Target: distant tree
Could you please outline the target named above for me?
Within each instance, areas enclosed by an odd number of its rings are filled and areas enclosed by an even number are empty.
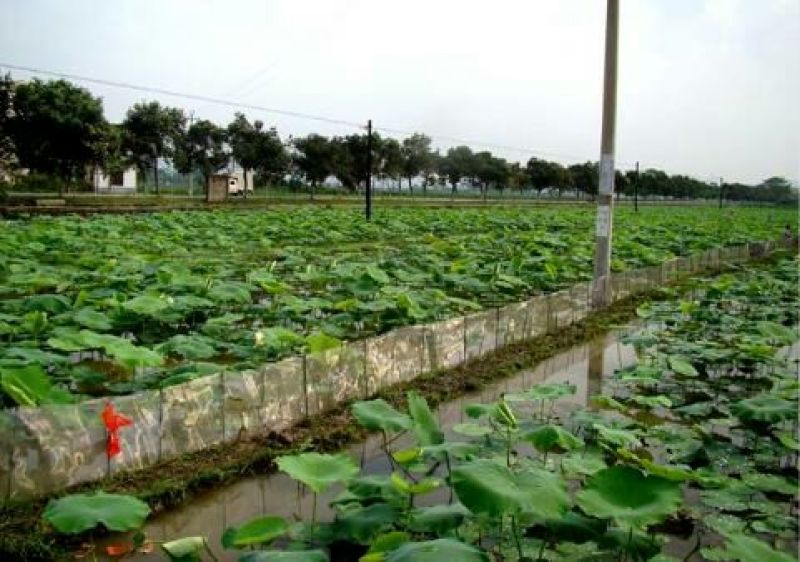
[[[300,172],[311,184],[313,197],[313,191],[316,186],[334,173],[334,167],[335,149],[331,141],[326,137],[316,134],[311,134],[306,137],[294,139],[292,143],[296,151],[293,158],[294,164]]]
[[[470,148],[466,146],[460,146],[448,149],[447,153],[440,161],[439,173],[447,179],[451,185],[452,192],[455,193],[459,182],[464,178],[472,178],[475,174],[475,158],[474,154]]]
[[[401,145],[396,139],[387,138],[380,141],[377,147],[377,153],[375,156],[378,160],[376,168],[381,175],[385,177],[397,180],[399,189],[400,185],[400,179],[403,173],[404,161]]]
[[[175,147],[174,158],[174,164],[180,173],[192,173],[196,170],[200,171],[203,176],[206,191],[211,175],[228,162],[229,155],[225,150],[226,130],[207,120],[198,120],[191,124],[184,134],[178,137],[178,141]]]
[[[174,154],[176,144],[184,129],[186,122],[186,118],[182,110],[175,108],[161,106],[158,101],[136,103],[127,113],[122,125],[123,131],[122,146],[131,163],[136,165],[145,176],[147,168],[153,169],[156,192],[159,193],[158,159],[171,158]]]
[[[88,91],[63,80],[45,82],[35,79],[29,82],[13,84],[13,109],[4,126],[14,146],[17,158],[21,167],[56,176],[64,180],[73,182],[84,176],[87,167],[98,160],[98,144],[107,127],[101,100],[92,96]],[[4,88],[8,88],[8,82],[4,80]]]
[[[332,141],[334,158],[333,159],[333,173],[347,189],[354,191],[361,185],[366,185],[368,164],[368,139],[366,134],[353,134],[343,137],[334,137]],[[378,174],[382,163],[381,154],[381,147],[384,142],[378,134],[372,133],[372,174]]]
[[[508,163],[504,159],[495,157],[489,151],[483,151],[475,154],[473,160],[473,165],[474,173],[480,184],[482,192],[486,194],[489,188],[494,188],[502,191],[506,186],[508,182],[510,174]]]
[[[797,194],[793,194],[792,184],[786,179],[782,177],[770,177],[762,182],[755,188],[757,197],[771,201],[784,203],[793,201],[797,199]]]
[[[291,159],[286,147],[275,128],[263,129],[263,124],[259,121],[255,121],[254,126],[258,134],[256,140],[255,163],[254,167],[256,171],[270,182],[277,183],[288,171],[291,163]]]
[[[545,189],[557,187],[559,188],[563,187],[564,177],[562,168],[559,164],[542,159],[531,157],[526,164],[526,170],[530,184],[538,193],[541,197],[541,192]]]
[[[233,121],[227,126],[227,141],[230,147],[232,156],[243,169],[244,183],[244,196],[246,199],[247,189],[254,186],[248,186],[248,172],[256,167],[258,160],[258,147],[260,131],[263,126],[262,122],[250,123],[244,114],[237,112]]]
[[[248,171],[253,170],[257,171],[259,175],[272,180],[281,176],[286,172],[289,164],[289,156],[275,128],[265,130],[263,122],[256,120],[251,124],[242,113],[237,113],[227,129],[227,141],[230,146],[233,157],[244,168],[245,194],[248,187],[247,182]]]
[[[568,167],[572,180],[572,184],[578,191],[586,194],[592,197],[596,196],[598,192],[599,178],[599,167],[597,163],[589,162],[572,165]]]
[[[14,91],[14,83],[10,74],[6,74],[0,78],[0,182],[5,173],[11,173],[17,168],[18,164],[15,147],[10,131],[11,121],[14,115],[13,103]]]
[[[529,183],[529,179],[526,171],[519,162],[510,163],[509,170],[509,176],[508,180],[509,188],[518,190],[523,193]]]
[[[434,159],[431,150],[431,138],[421,133],[416,133],[402,141],[402,172],[404,176],[408,180],[409,190],[413,193],[412,179],[417,176],[421,175],[430,169]]]

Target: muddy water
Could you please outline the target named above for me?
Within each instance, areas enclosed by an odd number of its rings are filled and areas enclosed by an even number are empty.
[[[156,516],[145,525],[144,532],[150,540],[161,541],[190,536],[206,536],[213,551],[220,560],[235,561],[238,554],[234,551],[223,551],[220,544],[221,535],[227,527],[240,525],[250,519],[266,514],[280,516],[290,519],[311,519],[312,495],[302,492],[297,484],[284,474],[278,474],[250,477],[198,497],[180,508]],[[575,347],[541,363],[534,369],[523,371],[482,391],[442,405],[437,410],[439,420],[448,437],[453,436],[449,430],[453,425],[464,421],[464,407],[470,403],[495,401],[502,393],[522,391],[542,382],[567,382],[576,386],[576,394],[558,401],[557,406],[558,412],[565,413],[574,408],[586,405],[589,397],[600,393],[606,377],[618,369],[635,363],[636,357],[633,348],[620,343],[618,339],[622,332],[613,332],[590,343]],[[380,449],[380,438],[374,437],[362,443],[348,447],[347,452],[360,461],[364,473],[386,473],[390,471],[388,461]],[[319,497],[317,504],[317,520],[331,520],[334,514],[327,504],[342,491],[339,486]],[[126,542],[126,536],[116,535],[97,541],[98,558],[102,559],[106,546]],[[138,560],[163,560],[159,552],[133,556]],[[440,500],[433,494],[421,504]],[[403,448],[404,442],[397,442],[392,449]],[[460,436],[454,436],[454,440],[465,440]]]

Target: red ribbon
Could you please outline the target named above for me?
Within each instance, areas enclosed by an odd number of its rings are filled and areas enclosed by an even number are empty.
[[[120,440],[119,442],[118,430],[123,427],[134,424],[131,419],[123,415],[116,412],[112,403],[108,402],[101,413],[101,417],[107,430],[108,436],[106,451],[109,459],[121,453]]]

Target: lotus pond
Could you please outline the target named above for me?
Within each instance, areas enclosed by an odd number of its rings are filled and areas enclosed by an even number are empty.
[[[569,382],[550,382],[512,389],[495,399],[465,405],[463,422],[445,429],[420,395],[409,393],[404,409],[378,399],[353,403],[352,412],[359,424],[377,433],[388,471],[380,474],[363,473],[351,455],[308,452],[277,458],[277,468],[310,493],[312,509],[299,520],[267,514],[228,528],[220,539],[225,552],[242,561],[339,561],[379,562],[581,560],[740,560],[745,562],[794,561],[798,536],[798,362],[796,350],[800,305],[798,259],[786,257],[771,265],[755,267],[701,282],[689,295],[643,305],[637,311],[643,323],[620,340],[635,350],[636,362],[622,365],[601,385],[592,385],[588,407],[560,408],[557,403],[577,392]],[[60,532],[80,534],[100,524],[118,531],[139,529],[148,516],[149,506],[128,496],[72,495],[49,503],[43,519]],[[157,548],[167,560],[213,559],[206,536],[176,537],[156,545],[138,533],[131,544],[118,546],[120,553]],[[335,486],[342,489],[330,502],[330,517],[319,518],[318,497]],[[678,559],[668,546],[678,540],[689,544]]]
[[[275,211],[176,212],[137,216],[47,217],[2,221],[0,239],[0,406],[72,401],[82,397],[126,394],[140,389],[166,386],[226,368],[245,369],[294,353],[320,350],[402,325],[428,322],[554,290],[591,277],[594,211],[590,207],[579,209],[382,209],[371,223],[364,223],[359,212],[349,209],[298,209]],[[613,263],[615,271],[660,263],[676,255],[758,239],[778,239],[785,224],[793,220],[791,210],[747,208],[653,208],[636,213],[623,209],[618,212]]]

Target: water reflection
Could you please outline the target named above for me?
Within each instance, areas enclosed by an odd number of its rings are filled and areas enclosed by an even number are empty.
[[[281,516],[290,519],[309,519],[312,509],[312,497],[286,475],[278,474],[246,478],[231,485],[208,493],[194,499],[183,507],[161,514],[147,523],[145,533],[151,540],[160,541],[189,536],[205,535],[219,560],[236,561],[237,552],[223,551],[220,546],[221,535],[227,527],[239,525],[252,518],[266,514]],[[496,401],[501,394],[523,391],[538,383],[569,383],[577,386],[575,395],[560,399],[555,406],[560,413],[567,414],[570,410],[587,405],[589,397],[601,392],[605,378],[616,370],[635,363],[635,354],[632,347],[618,343],[618,333],[610,333],[590,343],[574,347],[541,363],[534,368],[502,381],[478,393],[472,394],[442,405],[437,410],[438,418],[448,437],[453,438],[452,426],[465,420],[464,407],[471,403]],[[384,473],[389,471],[388,461],[380,448],[380,438],[374,437],[348,448],[348,452],[361,462],[364,473]],[[317,508],[318,520],[330,520],[334,514],[327,504],[340,493],[341,488],[333,488],[319,498]],[[124,537],[115,536],[98,541],[98,554],[106,545],[123,543]],[[133,557],[139,560],[162,560],[159,552]],[[433,493],[424,503],[439,501]],[[404,446],[401,440],[396,446]]]

